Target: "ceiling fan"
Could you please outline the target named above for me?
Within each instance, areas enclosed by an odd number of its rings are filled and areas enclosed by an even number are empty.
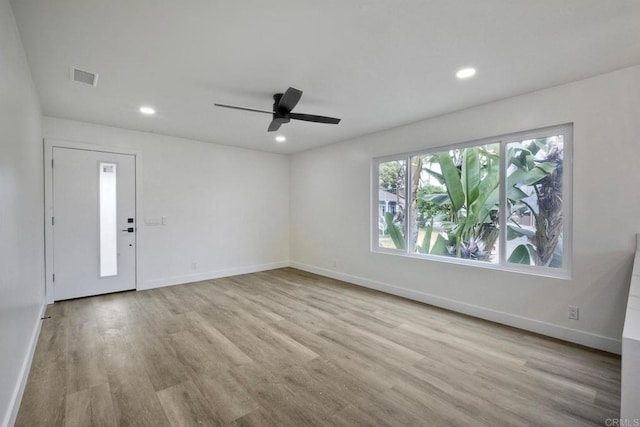
[[[287,123],[292,119],[306,121],[329,124],[337,124],[342,120],[338,118],[306,114],[292,112],[293,108],[297,105],[302,95],[303,91],[290,87],[283,93],[278,93],[273,95],[274,102],[272,111],[244,107],[224,104],[214,103],[215,106],[234,109],[271,114],[273,118],[268,128],[269,132],[277,131],[283,123]]]

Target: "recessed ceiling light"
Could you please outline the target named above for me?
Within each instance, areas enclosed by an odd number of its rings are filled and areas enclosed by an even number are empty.
[[[139,110],[142,114],[148,115],[152,115],[156,112],[154,108],[146,106],[142,106]]]
[[[466,79],[472,77],[476,74],[476,69],[474,68],[465,68],[458,70],[456,74],[456,77],[460,79]]]
[[[286,141],[286,137],[281,135],[279,135],[275,137],[276,142],[282,143]]]

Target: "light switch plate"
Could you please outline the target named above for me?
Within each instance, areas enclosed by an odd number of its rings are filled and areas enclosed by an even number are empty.
[[[145,218],[144,220],[144,224],[147,226],[158,226],[162,224],[160,218]]]

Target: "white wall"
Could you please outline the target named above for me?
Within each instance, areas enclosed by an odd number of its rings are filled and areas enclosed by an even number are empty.
[[[11,8],[7,0],[0,0],[0,425],[10,424],[15,404],[19,397],[24,371],[28,365],[33,340],[40,324],[40,315],[44,299],[44,238],[41,112]]]
[[[284,266],[289,262],[289,162],[287,156],[224,146],[80,122],[44,117],[43,128],[45,138],[64,140],[139,150],[142,154],[142,200],[138,210],[138,235],[141,277],[138,289],[181,283]],[[144,219],[157,219],[166,215],[168,225],[160,226],[145,225]],[[192,269],[192,263],[196,263],[198,268]]]
[[[640,213],[640,166],[640,67],[633,67],[593,78],[484,105],[295,155],[291,159],[291,265],[509,324],[618,352]],[[574,267],[572,280],[561,280],[370,252],[370,162],[373,157],[444,145],[568,122],[574,122]],[[568,304],[580,306],[580,321],[568,320],[566,315]],[[480,77],[466,84],[483,84]],[[427,92],[423,101],[430,102]]]

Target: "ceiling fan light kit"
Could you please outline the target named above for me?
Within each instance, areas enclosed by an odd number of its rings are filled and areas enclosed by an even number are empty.
[[[290,86],[284,93],[278,93],[273,96],[274,101],[273,106],[273,111],[269,111],[225,104],[214,104],[215,106],[253,112],[272,114],[272,120],[268,128],[268,132],[273,132],[278,130],[282,124],[288,123],[291,119],[305,121],[328,124],[339,124],[342,119],[330,117],[298,113],[293,113],[292,111],[299,101],[303,92]]]

